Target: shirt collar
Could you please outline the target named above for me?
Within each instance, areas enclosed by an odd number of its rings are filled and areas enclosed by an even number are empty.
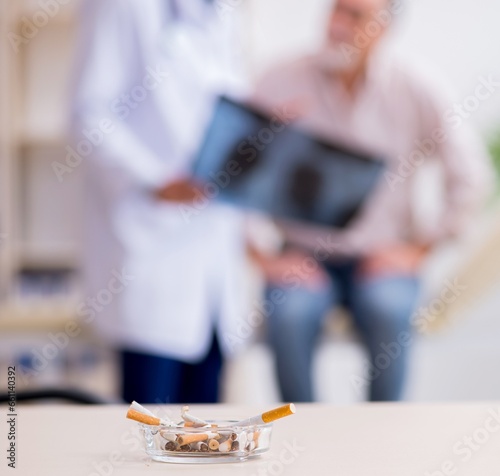
[[[383,63],[384,63],[386,54],[383,47],[376,47],[370,55],[365,65],[363,73],[357,80],[355,87],[355,96],[379,81],[384,68]],[[339,75],[332,71],[328,71],[321,61],[321,53],[317,53],[315,58],[317,66],[322,72],[326,76],[333,81],[338,81],[339,87],[343,87],[340,83]]]

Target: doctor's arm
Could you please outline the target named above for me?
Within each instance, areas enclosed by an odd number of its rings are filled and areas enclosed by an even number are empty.
[[[133,105],[127,105],[130,92],[145,81],[147,71],[141,71],[140,59],[148,46],[144,41],[137,24],[135,5],[127,0],[86,0],[82,7],[80,45],[72,112],[72,134],[75,145],[93,136],[92,148],[86,159],[90,167],[98,171],[93,176],[102,181],[108,192],[113,198],[131,190],[151,192],[161,199],[168,200],[186,199],[192,191],[192,184],[186,179],[176,179],[163,160],[147,147],[126,120],[133,111]],[[163,71],[157,71],[157,81],[161,81]]]

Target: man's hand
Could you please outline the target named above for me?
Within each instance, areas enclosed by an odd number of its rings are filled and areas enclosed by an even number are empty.
[[[303,286],[315,289],[325,285],[328,281],[328,276],[319,264],[315,269],[311,270],[310,262],[311,256],[296,250],[288,251],[279,255],[271,256],[262,254],[251,247],[250,254],[254,261],[258,264],[264,275],[268,283],[280,286],[286,285],[288,280],[292,277],[300,280]]]
[[[201,185],[188,178],[180,179],[169,183],[165,186],[156,191],[156,197],[161,200],[173,202],[192,202],[201,192]]]
[[[383,275],[404,275],[413,276],[417,274],[424,259],[428,253],[431,247],[429,246],[409,244],[397,244],[380,250],[363,260],[360,267],[360,274],[364,277],[371,277]]]

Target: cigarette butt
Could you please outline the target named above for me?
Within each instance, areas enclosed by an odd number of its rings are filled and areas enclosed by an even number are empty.
[[[168,431],[164,430],[160,430],[160,436],[168,441],[172,442],[176,442],[177,440],[177,435]]]
[[[210,426],[207,422],[188,413],[189,409],[189,406],[183,406],[181,410],[181,415],[182,419],[186,422],[190,422],[194,424],[193,426],[197,427]]]
[[[199,442],[192,444],[192,449],[196,450],[194,451],[204,452],[208,452],[209,450],[207,443],[203,442]]]
[[[219,438],[223,438],[222,437],[230,439],[233,441],[237,439],[238,437],[237,433],[229,431],[220,431],[219,434]]]
[[[209,435],[204,433],[194,433],[192,434],[187,434],[179,436],[177,441],[181,446],[183,445],[187,445],[193,443],[202,441],[206,441],[209,437]]]
[[[191,448],[190,449],[190,445],[186,444],[187,445],[182,445],[177,448],[178,451],[187,452],[189,452]]]
[[[248,439],[247,438],[247,433],[243,432],[239,435],[238,440],[237,440],[241,448],[244,448],[246,445]]]
[[[193,427],[195,426],[194,422],[189,421],[185,421],[184,423],[184,427]]]
[[[219,444],[219,452],[228,452],[231,450],[232,442],[233,444],[232,440],[228,439]]]
[[[269,423],[281,418],[282,418],[296,413],[295,404],[291,403],[281,407],[271,410],[262,414],[262,419],[265,423]]]
[[[292,403],[266,412],[260,415],[255,416],[239,422],[234,425],[238,426],[250,426],[264,424],[269,423],[281,418],[291,415],[295,413],[295,405]]]
[[[218,450],[220,445],[218,441],[215,439],[210,439],[208,442],[209,449],[213,451],[217,451]]]
[[[247,443],[246,450],[250,452],[254,450],[256,446],[255,441],[252,440]]]
[[[156,415],[155,415],[149,410],[135,401],[133,401],[130,406],[130,409],[134,410],[140,413],[147,415],[151,417],[156,418]],[[161,425],[170,426],[176,426],[174,422],[171,420],[167,418],[160,418],[160,423]]]
[[[165,450],[168,451],[175,451],[177,449],[177,445],[176,443],[172,441],[168,441],[165,445]]]
[[[231,451],[238,451],[240,446],[238,441],[233,441],[231,445]]]
[[[130,406],[130,408],[139,412],[150,416],[155,417],[155,415],[149,410],[135,401],[133,401]]]
[[[160,419],[155,417],[138,412],[138,411],[133,409],[129,409],[126,416],[129,419],[142,423],[153,426],[157,426],[160,425]]]
[[[254,432],[253,441],[256,449],[259,445],[259,439],[262,431],[258,430]]]

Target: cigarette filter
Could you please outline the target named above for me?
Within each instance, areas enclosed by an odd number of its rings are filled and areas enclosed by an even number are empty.
[[[135,401],[133,401],[130,406],[130,409],[138,413],[133,415],[137,416],[137,414],[141,414],[158,420],[160,422],[154,425],[177,426],[170,419],[158,418],[149,410]],[[135,420],[148,424],[153,424],[144,422],[146,421]],[[128,419],[129,418],[127,414]],[[136,418],[130,418],[135,419]]]
[[[177,441],[181,446],[186,445],[193,443],[202,441],[206,441],[209,437],[209,435],[205,433],[194,433],[190,434],[187,434],[179,436]]]
[[[215,439],[210,439],[208,443],[209,448],[213,451],[217,451],[218,450],[220,445],[218,441]]]
[[[246,426],[259,425],[269,423],[279,419],[296,413],[295,404],[291,403],[275,409],[274,409],[264,413],[245,420],[243,420],[235,424],[235,426]]]
[[[159,418],[141,413],[136,410],[130,409],[129,409],[127,413],[127,418],[134,420],[138,422],[143,423],[147,425],[157,426],[161,423]]]

